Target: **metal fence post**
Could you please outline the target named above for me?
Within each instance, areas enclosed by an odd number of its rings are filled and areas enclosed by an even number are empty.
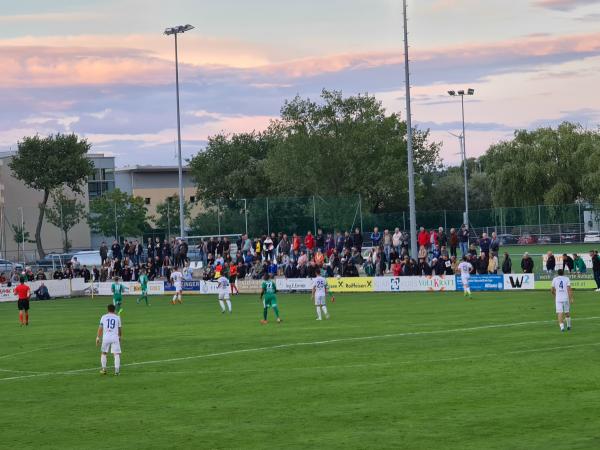
[[[403,231],[406,231],[406,222],[405,211],[403,211]]]
[[[543,234],[542,233],[541,220],[541,205],[538,205],[538,219],[539,231],[539,235]]]
[[[245,233],[247,237],[248,235],[248,223],[247,204],[247,199],[244,199],[244,207],[245,225]]]
[[[359,200],[359,206],[360,222],[360,226],[361,234],[363,231],[363,224],[362,205],[362,198],[360,193],[358,194]]]
[[[313,196],[313,219],[314,235],[318,234],[317,233],[316,214],[316,200],[314,194]]]
[[[447,212],[448,211],[444,210],[444,228],[446,231],[447,227]]]
[[[221,231],[220,214],[220,200],[217,200],[217,211],[218,229],[218,234],[219,236],[221,235]]]

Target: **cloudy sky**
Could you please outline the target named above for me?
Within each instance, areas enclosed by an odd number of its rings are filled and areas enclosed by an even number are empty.
[[[404,113],[401,0],[221,0],[21,0],[17,2],[2,1],[0,20],[0,98],[0,150],[7,150],[25,135],[73,131],[90,139],[95,151],[116,154],[118,166],[130,164],[175,164],[176,132],[173,51],[173,40],[161,34],[166,26],[189,23],[197,27],[180,38],[182,125],[185,158],[201,150],[207,136],[221,131],[236,132],[264,128],[270,119],[277,116],[283,101],[297,95],[316,98],[323,88],[343,90],[345,94],[364,92],[375,94],[389,110]],[[600,0],[409,0],[414,120],[419,128],[430,128],[435,139],[444,142],[443,159],[450,164],[458,161],[458,141],[447,132],[456,132],[460,125],[460,103],[446,94],[447,89],[474,88],[477,94],[466,103],[468,155],[481,155],[490,144],[510,137],[514,129],[553,125],[569,119],[593,129],[600,123],[600,30]]]

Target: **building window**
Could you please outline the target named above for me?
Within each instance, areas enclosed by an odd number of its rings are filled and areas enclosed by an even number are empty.
[[[189,200],[191,203],[195,203],[196,199],[195,196],[190,196]]]
[[[151,199],[149,198],[145,198],[145,200],[144,200],[146,205],[149,205],[151,203]]]

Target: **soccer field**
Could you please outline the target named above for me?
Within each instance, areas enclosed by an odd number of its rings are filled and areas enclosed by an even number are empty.
[[[32,302],[30,327],[19,327],[16,304],[0,304],[0,396],[2,400],[0,448],[73,448],[82,449],[159,448],[482,449],[600,449],[600,374],[599,355],[600,295],[590,292],[575,292],[573,331],[561,334],[554,320],[554,303],[548,292],[476,293],[472,300],[465,300],[460,293],[388,294],[340,294],[329,308],[333,319],[318,323],[308,295],[279,295],[283,324],[260,325],[262,307],[256,294],[233,297],[234,314],[222,315],[215,297],[187,297],[183,305],[171,306],[167,297],[152,297],[152,306],[136,305],[132,298],[125,298],[123,317],[123,349],[121,377],[99,375],[99,352],[94,343],[98,322],[109,300],[105,298]]]

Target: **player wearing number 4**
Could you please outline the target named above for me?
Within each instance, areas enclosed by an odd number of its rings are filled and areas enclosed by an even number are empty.
[[[115,375],[119,375],[120,369],[120,360],[121,350],[120,343],[122,335],[121,323],[121,319],[115,312],[115,305],[111,304],[107,306],[108,313],[101,317],[96,339],[96,347],[101,343],[101,374],[106,376],[107,370],[107,355],[110,350],[114,358]]]
[[[557,272],[558,276],[553,279],[551,291],[555,298],[557,316],[560,328],[562,332],[571,330],[571,324],[570,307],[573,302],[573,294],[569,278],[564,276],[564,270],[560,269]],[[566,330],[565,327],[565,321],[566,323]]]
[[[317,316],[316,320],[320,321],[322,320],[322,316],[324,313],[326,319],[330,318],[327,308],[326,303],[326,296],[328,288],[327,281],[323,277],[319,275],[313,279],[312,295],[312,299],[316,308]]]

